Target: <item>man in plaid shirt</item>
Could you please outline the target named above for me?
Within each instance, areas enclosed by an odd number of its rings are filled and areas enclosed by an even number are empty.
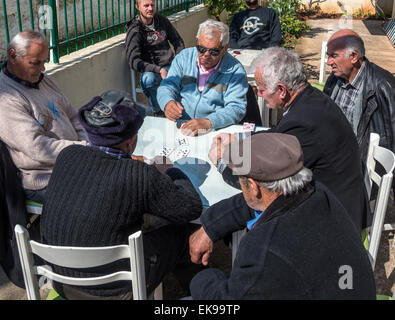
[[[327,47],[328,60],[327,64],[332,67],[332,72],[325,85],[324,92],[334,100],[344,113],[353,129],[358,141],[360,149],[362,162],[365,163],[368,149],[370,132],[377,132],[380,136],[380,145],[395,152],[395,78],[391,73],[370,62],[365,56],[365,50],[363,41],[359,35],[353,31],[348,29],[344,29],[334,33],[328,42]]]

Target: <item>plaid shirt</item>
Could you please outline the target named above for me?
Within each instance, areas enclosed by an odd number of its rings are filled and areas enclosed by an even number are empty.
[[[365,62],[363,62],[361,67],[356,76],[351,82],[345,83],[339,78],[337,85],[339,86],[339,90],[335,99],[336,104],[340,107],[343,112],[348,120],[350,124],[353,124],[353,117],[355,104],[359,91],[362,87],[365,77]]]
[[[118,159],[125,158],[131,158],[130,155],[129,155],[122,151],[122,150],[109,147],[93,145],[92,143],[89,143],[88,146],[98,149],[108,154],[109,155],[114,157]]]

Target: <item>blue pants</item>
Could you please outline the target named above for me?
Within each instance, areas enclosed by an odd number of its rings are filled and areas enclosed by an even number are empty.
[[[143,72],[140,79],[141,86],[145,95],[146,95],[149,101],[152,108],[152,111],[157,112],[161,110],[158,103],[157,98],[157,90],[160,84],[162,79],[160,74],[152,72]],[[161,68],[168,70],[170,66],[165,66]]]
[[[46,188],[44,188],[40,190],[34,190],[24,189],[25,195],[26,195],[26,199],[29,200],[43,204],[45,196]]]

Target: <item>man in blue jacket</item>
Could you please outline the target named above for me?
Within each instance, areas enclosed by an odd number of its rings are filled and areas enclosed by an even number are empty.
[[[181,128],[184,134],[197,135],[199,130],[217,129],[238,123],[242,120],[246,112],[246,95],[248,88],[246,73],[241,63],[227,52],[229,45],[229,34],[228,27],[221,22],[210,19],[200,24],[197,36],[197,47],[183,49],[175,58],[169,70],[167,78],[162,81],[158,91],[158,102],[166,117],[174,122],[178,119],[190,120],[182,124]]]

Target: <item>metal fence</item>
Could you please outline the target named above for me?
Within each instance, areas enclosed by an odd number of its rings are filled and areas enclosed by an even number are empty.
[[[0,46],[4,51],[13,35],[24,30],[38,30],[44,33],[50,43],[51,61],[59,63],[59,57],[106,39],[126,31],[126,23],[132,19],[137,13],[136,0],[2,0],[2,11],[0,11],[0,26],[4,24],[4,29],[0,27]],[[188,11],[190,7],[203,3],[203,0],[155,0],[157,11],[164,15],[168,15],[185,10]]]

